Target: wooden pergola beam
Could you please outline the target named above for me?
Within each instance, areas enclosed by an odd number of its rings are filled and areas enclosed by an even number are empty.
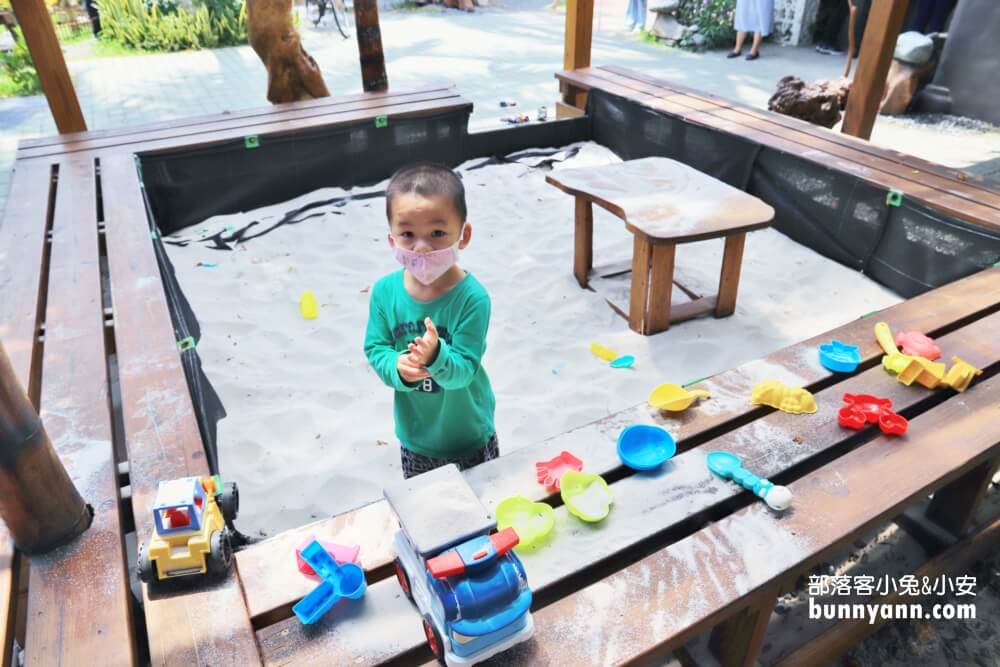
[[[377,0],[356,0],[354,7],[356,30],[361,70],[363,88],[365,92],[387,91],[388,83],[380,29]]]
[[[896,44],[908,8],[908,0],[881,0],[873,3],[863,38],[856,72],[849,95],[842,128],[843,133],[866,139],[870,138],[881,100]]]
[[[50,15],[43,0],[12,0],[13,9],[23,34],[59,133],[68,133],[86,131],[87,127],[55,31]]]

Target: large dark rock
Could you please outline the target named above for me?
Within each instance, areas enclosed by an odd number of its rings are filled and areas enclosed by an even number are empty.
[[[819,80],[809,84],[794,76],[785,76],[778,83],[777,90],[768,102],[768,110],[791,116],[831,129],[841,119],[841,112],[845,107],[851,83],[848,79],[830,80]]]

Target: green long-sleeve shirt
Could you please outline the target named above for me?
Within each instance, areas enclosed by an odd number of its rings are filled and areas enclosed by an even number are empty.
[[[423,455],[440,459],[459,457],[483,447],[495,432],[494,421],[495,398],[487,375],[481,363],[486,347],[486,339],[491,309],[490,299],[484,287],[469,273],[447,293],[434,301],[422,302],[413,299],[406,290],[401,269],[382,278],[371,288],[370,311],[363,349],[371,365],[383,382],[395,390],[394,410],[396,434],[404,447]],[[403,381],[396,367],[398,356],[407,352],[407,345],[426,331],[424,320],[429,316],[439,331],[439,350],[436,358],[427,369],[432,377],[412,385]]]

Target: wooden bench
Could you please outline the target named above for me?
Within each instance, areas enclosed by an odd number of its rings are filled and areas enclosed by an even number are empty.
[[[757,109],[645,74],[616,66],[604,66],[561,71],[555,75],[563,86],[575,92],[576,112],[582,111],[586,105],[587,90],[595,88],[636,101],[650,108],[682,119],[689,123],[731,134],[786,152],[819,165],[852,174],[863,181],[884,189],[895,189],[935,210],[978,225],[1000,228],[1000,194],[979,177],[877,146],[854,137],[818,128],[802,120]]]
[[[46,428],[71,476],[96,513],[93,527],[71,545],[30,561],[26,608],[15,608],[19,562],[3,529],[0,538],[0,655],[8,665],[16,619],[26,623],[22,644],[28,664],[135,664],[146,659],[135,628],[146,629],[150,662],[157,665],[259,665],[260,657],[235,567],[228,579],[193,592],[151,595],[144,586],[143,623],[133,617],[124,534],[137,524],[142,540],[159,480],[210,473],[180,356],[152,242],[145,198],[135,156],[200,148],[247,135],[268,138],[386,118],[418,117],[471,109],[471,104],[446,87],[423,91],[362,94],[136,127],[50,137],[20,143],[0,240],[0,334],[17,375],[41,413]],[[120,411],[112,409],[111,388],[120,399]],[[123,498],[120,483],[131,493]]]
[[[567,448],[585,461],[586,469],[605,475],[611,481],[616,503],[610,516],[595,529],[581,524],[557,506],[555,531],[561,542],[524,559],[536,598],[536,625],[554,601],[573,598],[580,587],[619,568],[615,564],[667,547],[691,535],[691,525],[722,517],[747,502],[736,487],[705,477],[704,451],[723,448],[741,455],[758,474],[773,476],[819,457],[838,454],[872,436],[860,438],[835,423],[842,392],[877,391],[894,399],[896,407],[909,415],[932,408],[938,400],[927,391],[904,386],[888,377],[878,364],[881,354],[871,329],[876,320],[884,319],[901,329],[920,329],[940,337],[941,344],[965,351],[988,368],[1000,362],[1000,353],[990,341],[1000,323],[1000,292],[1000,269],[994,268],[699,383],[719,402],[672,417],[640,406],[467,471],[466,477],[490,508],[514,493],[559,506],[560,502],[535,483],[533,464]],[[292,531],[238,553],[237,560],[265,664],[305,664],[322,659],[374,665],[405,654],[411,658],[419,654],[424,641],[418,617],[390,575],[392,515],[382,502]],[[359,543],[370,586],[363,613],[346,612],[307,630],[289,615],[288,607],[309,589],[289,556],[295,544],[308,534],[346,543]],[[682,452],[663,475],[633,474],[622,468],[613,446],[621,428],[632,423],[654,423],[672,431]],[[784,380],[816,390],[822,409],[812,417],[793,416],[749,405],[750,387],[784,367]],[[864,372],[853,377],[834,376],[818,364],[815,346],[833,337],[860,345]],[[568,622],[561,616],[533,643],[530,659],[517,652],[509,658],[509,664],[565,664],[554,658],[565,646],[550,635]],[[726,609],[698,621],[701,631],[720,621]],[[391,622],[394,632],[378,641],[377,629]],[[597,633],[601,641],[617,631],[610,627]],[[677,642],[681,639],[653,634],[657,641]]]
[[[622,219],[634,237],[629,323],[632,330],[645,336],[665,331],[671,324],[712,312],[719,318],[734,313],[746,232],[770,226],[775,210],[756,198],[674,160],[653,157],[598,167],[564,170],[546,176],[547,182],[576,197],[574,256],[574,273],[581,287],[586,287],[593,256],[593,203],[597,204]],[[671,310],[675,245],[720,237],[725,240],[718,296],[703,297]]]

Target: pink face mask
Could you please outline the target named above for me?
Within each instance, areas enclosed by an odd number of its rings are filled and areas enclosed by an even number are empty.
[[[405,249],[396,244],[394,250],[396,260],[408,270],[418,282],[424,285],[430,285],[448,271],[458,260],[458,247],[461,240],[461,235],[459,240],[447,248],[425,252],[421,252]]]

